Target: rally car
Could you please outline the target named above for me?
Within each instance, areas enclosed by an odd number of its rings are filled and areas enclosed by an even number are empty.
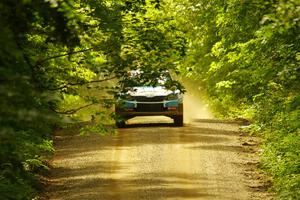
[[[164,85],[165,81],[171,77],[168,76],[162,76],[159,85],[155,86],[142,85],[138,85],[127,88],[126,91],[119,95],[118,102],[115,107],[115,111],[118,118],[116,122],[117,127],[125,127],[125,121],[131,118],[138,116],[166,116],[172,118],[175,126],[183,126],[183,95],[180,90],[174,89],[167,89]]]

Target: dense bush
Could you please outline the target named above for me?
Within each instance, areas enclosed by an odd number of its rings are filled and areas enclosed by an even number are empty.
[[[232,0],[226,1],[196,0],[120,0],[90,1],[78,0],[74,1],[2,0],[0,4],[0,125],[0,196],[4,199],[30,199],[35,193],[38,187],[35,172],[43,166],[43,157],[53,150],[50,138],[53,126],[58,123],[62,123],[61,114],[72,115],[81,110],[102,103],[109,106],[107,99],[100,101],[101,97],[106,91],[112,94],[118,89],[102,82],[125,76],[129,69],[141,69],[151,74],[142,81],[154,84],[158,73],[167,69],[176,71],[180,70],[186,76],[196,78],[203,91],[209,96],[212,108],[224,117],[245,117],[252,121],[251,130],[262,135],[264,139],[262,165],[274,178],[274,188],[282,199],[296,199],[299,195],[299,154],[300,56],[300,4],[298,0]],[[103,118],[104,113],[96,110],[95,114]],[[179,62],[184,55],[185,62]],[[189,43],[188,52],[184,47]]]
[[[264,141],[262,159],[262,165],[274,178],[274,188],[281,199],[296,199],[299,195],[300,149],[299,138],[300,72],[300,3],[296,0],[283,1],[279,0],[262,1],[258,0],[242,1],[235,0],[225,1],[211,1],[207,0],[199,1],[179,1],[175,8],[180,10],[182,21],[188,21],[185,26],[190,39],[190,47],[186,62],[182,70],[186,75],[197,79],[204,92],[208,95],[213,109],[223,117],[244,117],[252,121],[251,129],[258,134],[262,134]]]
[[[171,13],[163,16],[164,11],[160,9],[160,1],[126,0],[87,1],[83,0],[48,1],[44,0],[2,0],[0,4],[0,122],[0,199],[32,199],[37,193],[39,188],[37,172],[47,167],[44,163],[45,157],[53,151],[51,135],[56,126],[64,124],[62,114],[74,118],[78,111],[93,107],[94,116],[99,117],[97,126],[90,127],[93,132],[106,131],[102,119],[108,119],[105,111],[95,109],[101,104],[105,109],[112,105],[113,100],[107,98],[107,93],[114,94],[118,88],[111,84],[104,83],[127,75],[127,71],[131,69],[141,69],[148,72],[149,76],[144,79],[152,84],[157,84],[157,73],[167,69],[176,69],[176,64],[184,54],[185,48],[185,42],[182,32],[177,28]]]

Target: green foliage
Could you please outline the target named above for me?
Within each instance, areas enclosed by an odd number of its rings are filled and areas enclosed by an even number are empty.
[[[37,193],[38,186],[36,172],[47,167],[44,163],[44,158],[52,152],[51,135],[58,125],[65,126],[66,118],[62,114],[77,119],[87,114],[82,111],[88,111],[92,118],[94,125],[81,130],[86,133],[95,132],[102,133],[110,131],[105,125],[112,122],[108,116],[112,116],[110,109],[114,102],[113,97],[117,89],[116,84],[119,78],[127,75],[127,71],[133,69],[142,69],[150,73],[145,77],[149,81],[166,69],[176,71],[180,61],[185,52],[185,41],[184,36],[173,19],[174,12],[164,16],[164,6],[161,1],[141,0],[109,0],[103,1],[93,0],[89,1],[81,0],[52,1],[28,0],[24,1],[12,0],[3,0],[0,4],[0,96],[0,193],[1,199],[32,199]],[[168,86],[181,86],[175,82]]]
[[[295,0],[283,1],[262,1],[258,0],[242,1],[233,0],[227,1],[178,1],[181,11],[181,17],[190,23],[183,24],[189,36],[190,48],[182,71],[188,76],[198,79],[205,93],[209,95],[212,108],[220,115],[224,117],[246,117],[253,122],[253,130],[262,134],[265,138],[264,151],[262,156],[263,166],[273,175],[275,188],[281,199],[296,199],[299,195],[299,162],[299,113],[300,61],[299,57],[300,45],[300,20],[299,1]]]
[[[273,175],[275,188],[282,199],[292,199],[298,195],[299,185],[299,122],[300,52],[299,1],[261,0],[198,1],[190,0],[177,1],[169,0],[105,0],[47,1],[33,0],[29,1],[3,0],[0,4],[0,101],[0,162],[0,196],[6,199],[29,199],[34,196],[37,188],[35,171],[46,167],[43,163],[44,156],[53,151],[50,137],[57,124],[64,124],[61,115],[67,115],[77,119],[83,115],[92,115],[94,126],[82,129],[82,133],[98,132],[102,133],[109,131],[105,125],[111,121],[107,116],[113,116],[110,109],[114,102],[113,95],[118,91],[117,82],[127,76],[128,70],[140,70],[146,73],[142,78],[146,84],[156,85],[160,74],[167,70],[177,73],[182,71],[186,76],[196,78],[206,94],[210,97],[213,109],[224,117],[246,117],[253,121],[253,130],[262,133],[265,139],[264,150],[262,157],[264,167]],[[167,87],[183,89],[179,83],[175,81],[167,83]],[[185,55],[185,61],[180,62]]]

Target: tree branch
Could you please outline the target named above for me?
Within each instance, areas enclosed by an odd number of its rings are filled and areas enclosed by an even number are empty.
[[[55,88],[46,88],[51,91],[61,90],[70,86],[75,86],[89,84],[94,83],[98,83],[114,79],[117,77],[115,75],[114,77],[106,78],[107,79],[96,80],[80,83],[67,83],[62,86]]]
[[[71,114],[73,114],[77,112],[78,112],[78,111],[91,106],[94,105],[99,104],[97,103],[93,103],[89,104],[79,107],[78,108],[65,111],[58,111],[56,110],[50,106],[50,109],[56,113],[59,114],[68,114],[66,115]]]
[[[90,48],[77,51],[75,51],[63,54],[52,56],[39,61],[39,63],[42,63],[49,60],[61,57],[68,56],[75,54],[84,52],[89,51],[95,49],[97,49],[97,47],[94,47]]]

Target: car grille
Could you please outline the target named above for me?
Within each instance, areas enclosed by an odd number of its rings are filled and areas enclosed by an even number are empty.
[[[137,106],[136,111],[141,112],[160,112],[164,110],[164,108],[163,103],[149,104],[138,103]]]
[[[162,101],[167,97],[165,96],[156,96],[152,97],[140,96],[135,96],[134,99],[138,102],[158,102]]]

